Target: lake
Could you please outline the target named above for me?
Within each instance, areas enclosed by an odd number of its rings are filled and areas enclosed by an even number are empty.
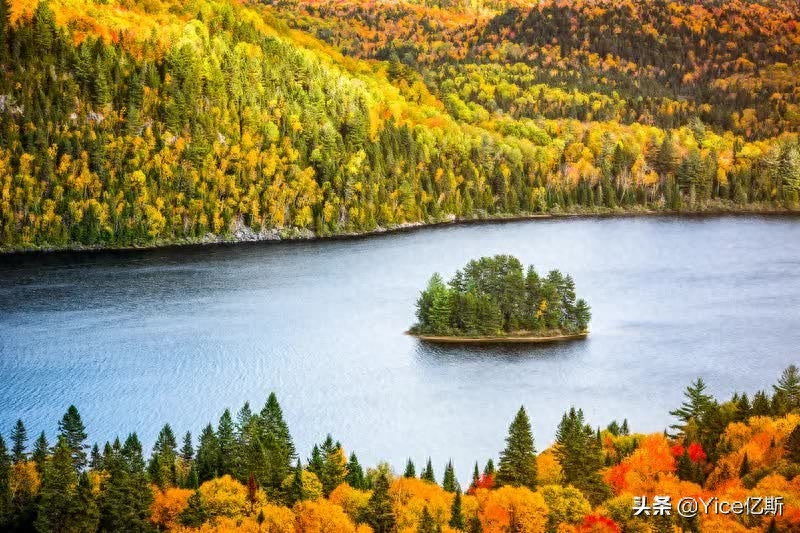
[[[409,456],[420,466],[431,455],[439,480],[448,457],[453,459],[462,484],[467,485],[473,462],[497,456],[516,410],[524,403],[530,414],[539,451],[551,444],[561,414],[572,405],[583,408],[592,426],[628,418],[633,431],[662,431],[671,421],[668,411],[680,405],[686,384],[701,375],[719,397],[771,387],[787,364],[800,360],[800,220],[751,217],[693,218],[647,217],[641,218],[546,220],[442,227],[355,240],[227,245],[124,252],[95,252],[0,256],[0,430],[7,438],[17,417],[25,420],[31,441],[43,429],[51,436],[70,402],[78,406],[93,442],[137,431],[148,449],[165,421],[181,436],[188,429],[196,436],[228,406],[235,412],[247,400],[259,410],[271,390],[276,392],[303,460],[328,432],[369,466],[385,458],[400,472]],[[555,268],[574,276],[578,294],[591,304],[594,316],[588,340],[563,344],[490,348],[427,345],[403,333],[414,321],[414,301],[434,270],[448,278],[469,259],[499,253],[512,253],[541,272]]]

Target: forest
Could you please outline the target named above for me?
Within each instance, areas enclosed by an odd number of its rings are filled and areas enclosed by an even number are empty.
[[[586,332],[591,318],[590,308],[584,299],[576,299],[575,284],[570,274],[565,276],[558,270],[551,270],[545,278],[541,278],[532,265],[524,272],[522,263],[515,257],[507,255],[497,255],[469,261],[446,285],[438,273],[433,275],[417,302],[418,323],[410,329],[412,333],[454,337],[518,335],[538,337],[581,334]]]
[[[476,464],[469,484],[457,479],[452,461],[446,462],[440,478],[429,458],[419,470],[411,458],[400,472],[384,462],[367,468],[330,435],[311,449],[307,458],[296,448],[274,393],[259,412],[246,403],[235,415],[225,409],[216,425],[208,424],[196,437],[189,431],[180,439],[168,423],[160,432],[147,459],[137,433],[92,447],[78,410],[71,405],[62,418],[51,442],[44,431],[33,439],[21,419],[0,440],[0,529],[7,531],[73,532],[112,531],[258,531],[282,533],[454,532],[525,533],[702,531],[706,532],[797,531],[800,520],[800,369],[790,364],[769,392],[737,393],[728,401],[715,400],[700,377],[686,388],[684,402],[670,413],[676,422],[664,433],[632,433],[627,420],[610,422],[604,429],[589,422],[581,409],[573,407],[563,414],[551,446],[537,452],[530,415],[523,405],[515,415],[499,456]],[[741,516],[712,512],[685,519],[676,514],[633,514],[634,497],[670,496],[673,503],[686,496],[742,501],[750,496],[782,498],[782,510]]]
[[[795,211],[800,193],[798,7],[794,1],[637,0],[585,2],[581,0],[430,2],[189,0],[0,0],[0,249],[139,246],[227,239],[304,237],[366,232],[409,224],[533,214],[648,212]]]

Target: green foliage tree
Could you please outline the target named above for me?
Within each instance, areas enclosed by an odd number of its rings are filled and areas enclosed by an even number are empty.
[[[582,410],[573,408],[563,415],[556,433],[555,455],[561,465],[564,484],[572,485],[581,491],[592,504],[597,505],[610,495],[610,489],[604,484],[600,475],[600,471],[603,466],[602,449],[591,426],[586,424]]]
[[[530,421],[524,407],[520,408],[510,426],[506,442],[506,448],[501,452],[499,465],[496,480],[499,485],[523,486],[535,490],[537,483],[537,471],[536,454]]]
[[[396,521],[389,492],[390,479],[385,473],[378,476],[373,485],[373,491],[370,497],[364,513],[364,522],[371,527],[374,533],[393,533],[396,529]]]
[[[86,442],[87,436],[83,422],[77,409],[74,405],[70,405],[67,411],[64,415],[58,426],[59,436],[64,438],[71,451],[75,468],[79,471],[85,467],[87,463],[87,456],[86,449],[88,449]]]

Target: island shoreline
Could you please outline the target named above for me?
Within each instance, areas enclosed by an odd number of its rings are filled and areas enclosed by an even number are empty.
[[[171,241],[156,241],[139,244],[109,246],[72,244],[61,246],[0,247],[0,257],[44,255],[75,252],[118,252],[160,250],[263,243],[290,243],[368,239],[393,234],[406,233],[435,228],[487,224],[500,224],[534,220],[635,218],[675,218],[698,219],[732,217],[800,218],[800,209],[789,208],[739,209],[730,209],[723,207],[715,207],[710,209],[673,211],[661,210],[646,210],[582,211],[547,213],[538,213],[480,216],[462,218],[456,217],[428,222],[411,222],[359,232],[346,232],[321,235],[295,228],[289,228],[258,234],[252,233],[244,237],[235,234],[211,235],[200,238],[188,238]]]
[[[512,335],[504,336],[471,337],[430,335],[418,334],[408,331],[407,334],[417,338],[422,341],[439,344],[539,344],[563,342],[575,340],[582,340],[588,338],[589,332],[575,334],[571,334],[547,336],[516,336]]]

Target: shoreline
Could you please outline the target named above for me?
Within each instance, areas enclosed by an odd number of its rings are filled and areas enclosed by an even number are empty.
[[[385,235],[451,226],[482,224],[498,224],[534,220],[626,218],[652,217],[675,218],[755,217],[800,218],[800,209],[778,208],[773,207],[740,209],[716,206],[708,209],[675,211],[643,209],[542,213],[503,214],[462,218],[454,217],[428,222],[413,222],[358,232],[346,232],[323,235],[316,235],[312,231],[295,228],[286,228],[282,230],[272,230],[256,234],[250,230],[223,235],[207,235],[201,238],[184,238],[173,241],[165,240],[139,244],[106,246],[98,245],[66,244],[62,246],[0,247],[0,256],[52,254],[71,252],[117,252],[200,247],[252,243],[283,243],[366,239]]]
[[[516,336],[472,337],[447,336],[416,334],[411,332],[405,332],[409,335],[415,337],[422,341],[441,344],[526,344],[549,343],[561,342],[584,339],[588,337],[589,331],[583,333],[573,334],[554,335],[544,337],[538,336]]]

